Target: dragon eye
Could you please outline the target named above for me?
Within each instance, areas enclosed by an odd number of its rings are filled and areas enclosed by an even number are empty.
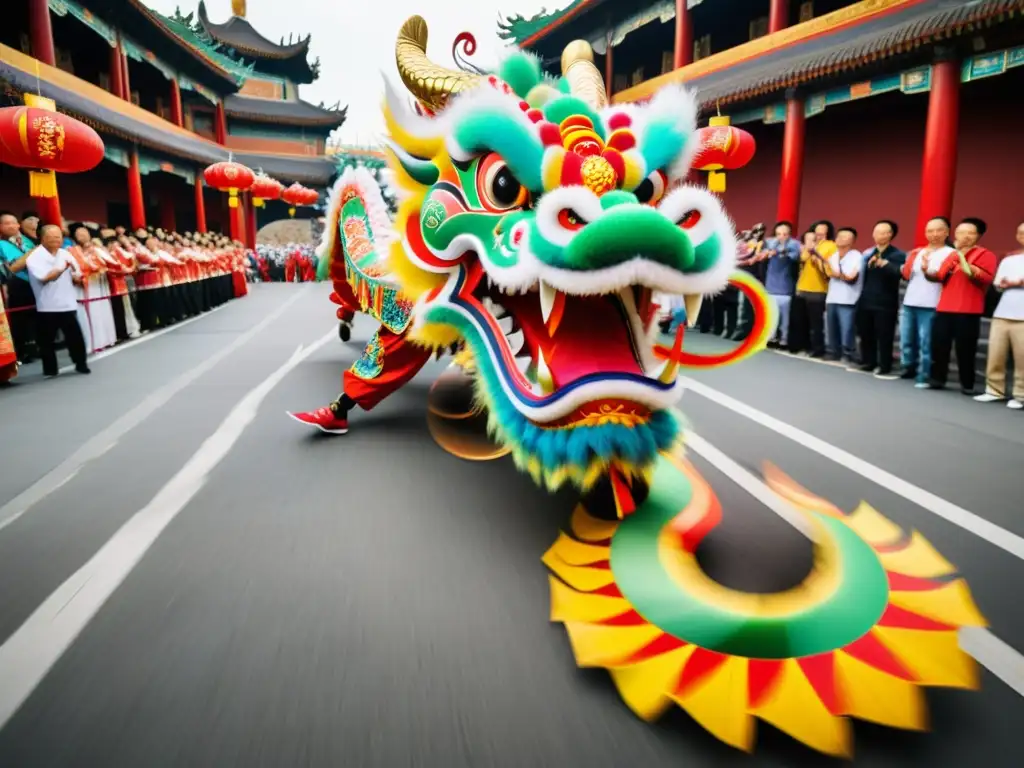
[[[694,228],[701,220],[702,216],[700,212],[694,209],[692,209],[685,212],[678,222],[678,226],[686,230]]]
[[[660,171],[655,171],[642,181],[639,186],[634,189],[634,194],[640,204],[656,205],[663,196],[665,192],[667,184],[665,175]]]
[[[477,178],[480,198],[486,209],[498,212],[510,210],[525,205],[528,196],[526,188],[517,180],[505,162],[496,154],[491,153],[480,162]]]

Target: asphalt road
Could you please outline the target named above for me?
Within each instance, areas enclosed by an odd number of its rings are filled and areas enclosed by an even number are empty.
[[[532,767],[803,766],[834,765],[760,723],[756,755],[735,753],[708,736],[676,710],[651,727],[637,720],[618,699],[605,672],[576,670],[563,629],[548,622],[547,574],[539,559],[568,517],[574,496],[543,494],[507,460],[474,465],[455,459],[432,444],[425,423],[426,388],[447,362],[429,365],[418,380],[369,414],[356,414],[346,438],[310,435],[283,413],[326,403],[374,326],[362,318],[349,345],[325,336],[335,328],[326,287],[271,284],[188,325],[95,361],[91,378],[70,374],[49,382],[30,372],[0,395],[0,718],[0,768],[216,766]],[[1024,415],[953,394],[929,392],[775,354],[763,354],[748,363],[696,377],[706,389],[688,393],[682,405],[696,433],[752,472],[767,458],[809,488],[848,509],[864,498],[897,523],[920,531],[966,575],[995,636],[1024,651],[1023,566],[1011,535],[1024,536],[1021,496]],[[914,735],[856,724],[857,764],[1020,767],[1024,700],[1012,686],[985,670],[981,692],[929,691],[933,732]],[[737,584],[785,578],[810,560],[807,541],[733,482],[730,472],[695,458],[722,498],[726,514],[708,563],[718,579]],[[887,489],[845,465],[840,448],[1000,527],[982,539],[980,523],[954,524],[936,514],[948,508]],[[722,394],[784,423],[790,437],[771,430]],[[794,427],[831,444],[820,453],[802,445]],[[1002,654],[1000,671],[1024,675],[1019,656]]]

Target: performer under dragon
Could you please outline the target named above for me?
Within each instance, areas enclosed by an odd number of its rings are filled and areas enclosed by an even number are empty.
[[[588,43],[572,42],[562,55],[562,79],[549,81],[529,55],[514,53],[493,76],[445,70],[426,59],[426,22],[414,16],[401,29],[395,53],[404,84],[418,101],[415,111],[389,88],[385,110],[392,168],[404,198],[392,226],[373,178],[357,169],[346,171],[333,193],[325,250],[344,317],[361,310],[382,322],[360,360],[345,374],[344,393],[330,408],[297,417],[322,429],[344,431],[351,406],[371,407],[413,377],[434,352],[461,343],[477,407],[486,411],[490,433],[537,482],[551,490],[570,484],[584,493],[568,529],[543,558],[551,573],[551,620],[564,623],[578,665],[608,669],[623,699],[637,715],[651,720],[675,703],[718,738],[740,749],[753,749],[755,720],[762,719],[819,751],[848,757],[852,750],[849,717],[912,730],[926,727],[923,686],[974,687],[978,681],[972,660],[958,647],[958,628],[985,624],[956,570],[916,533],[908,535],[865,504],[847,515],[773,470],[766,482],[804,516],[816,550],[813,568],[798,588],[777,594],[748,594],[716,584],[697,563],[697,547],[722,516],[715,494],[681,454],[682,427],[674,409],[684,389],[680,367],[706,368],[734,362],[764,347],[774,328],[773,306],[756,280],[737,272],[735,232],[717,197],[685,182],[694,152],[697,109],[693,95],[677,85],[664,88],[645,105],[609,104]],[[688,318],[694,321],[700,297],[733,285],[742,291],[755,311],[754,329],[733,352],[705,358],[682,349],[684,325],[669,346],[658,344],[651,292],[684,296]]]

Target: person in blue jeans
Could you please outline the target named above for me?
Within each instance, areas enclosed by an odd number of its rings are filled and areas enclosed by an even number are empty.
[[[850,365],[855,365],[857,361],[856,326],[856,310],[863,284],[863,255],[853,247],[858,234],[853,227],[842,227],[836,231],[836,252],[826,261],[829,280],[829,286],[826,297],[826,319],[828,330],[829,357],[834,360],[841,360]]]
[[[767,344],[771,348],[788,349],[791,304],[794,295],[801,254],[800,244],[792,238],[792,223],[785,221],[780,221],[775,225],[773,237],[766,241],[764,252],[767,263],[765,273],[765,288],[777,305],[778,313],[778,327],[775,338]]]
[[[928,245],[911,252],[902,269],[902,278],[907,281],[900,324],[901,338],[901,379],[915,379],[915,388],[927,389],[931,367],[931,327],[943,285],[937,276],[937,271],[954,249],[947,244],[951,226],[944,217],[937,217],[927,222],[925,234]]]

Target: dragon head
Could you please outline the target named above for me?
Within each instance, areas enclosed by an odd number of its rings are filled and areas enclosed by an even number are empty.
[[[736,244],[733,226],[717,199],[704,189],[684,184],[696,146],[696,104],[690,93],[679,87],[665,88],[645,106],[609,105],[588,43],[572,43],[562,57],[563,78],[548,81],[535,58],[517,52],[491,76],[440,69],[426,58],[426,24],[415,16],[403,26],[396,51],[401,79],[419,102],[413,110],[389,87],[385,106],[390,162],[401,198],[388,265],[414,305],[412,334],[416,342],[441,349],[463,339],[474,359],[479,397],[489,410],[491,431],[511,448],[516,462],[551,489],[569,482],[586,489],[614,467],[627,476],[642,476],[660,451],[673,446],[679,429],[670,409],[682,394],[677,358],[659,359],[654,350],[652,291],[685,296],[692,316],[702,295],[722,291],[735,267]]]

